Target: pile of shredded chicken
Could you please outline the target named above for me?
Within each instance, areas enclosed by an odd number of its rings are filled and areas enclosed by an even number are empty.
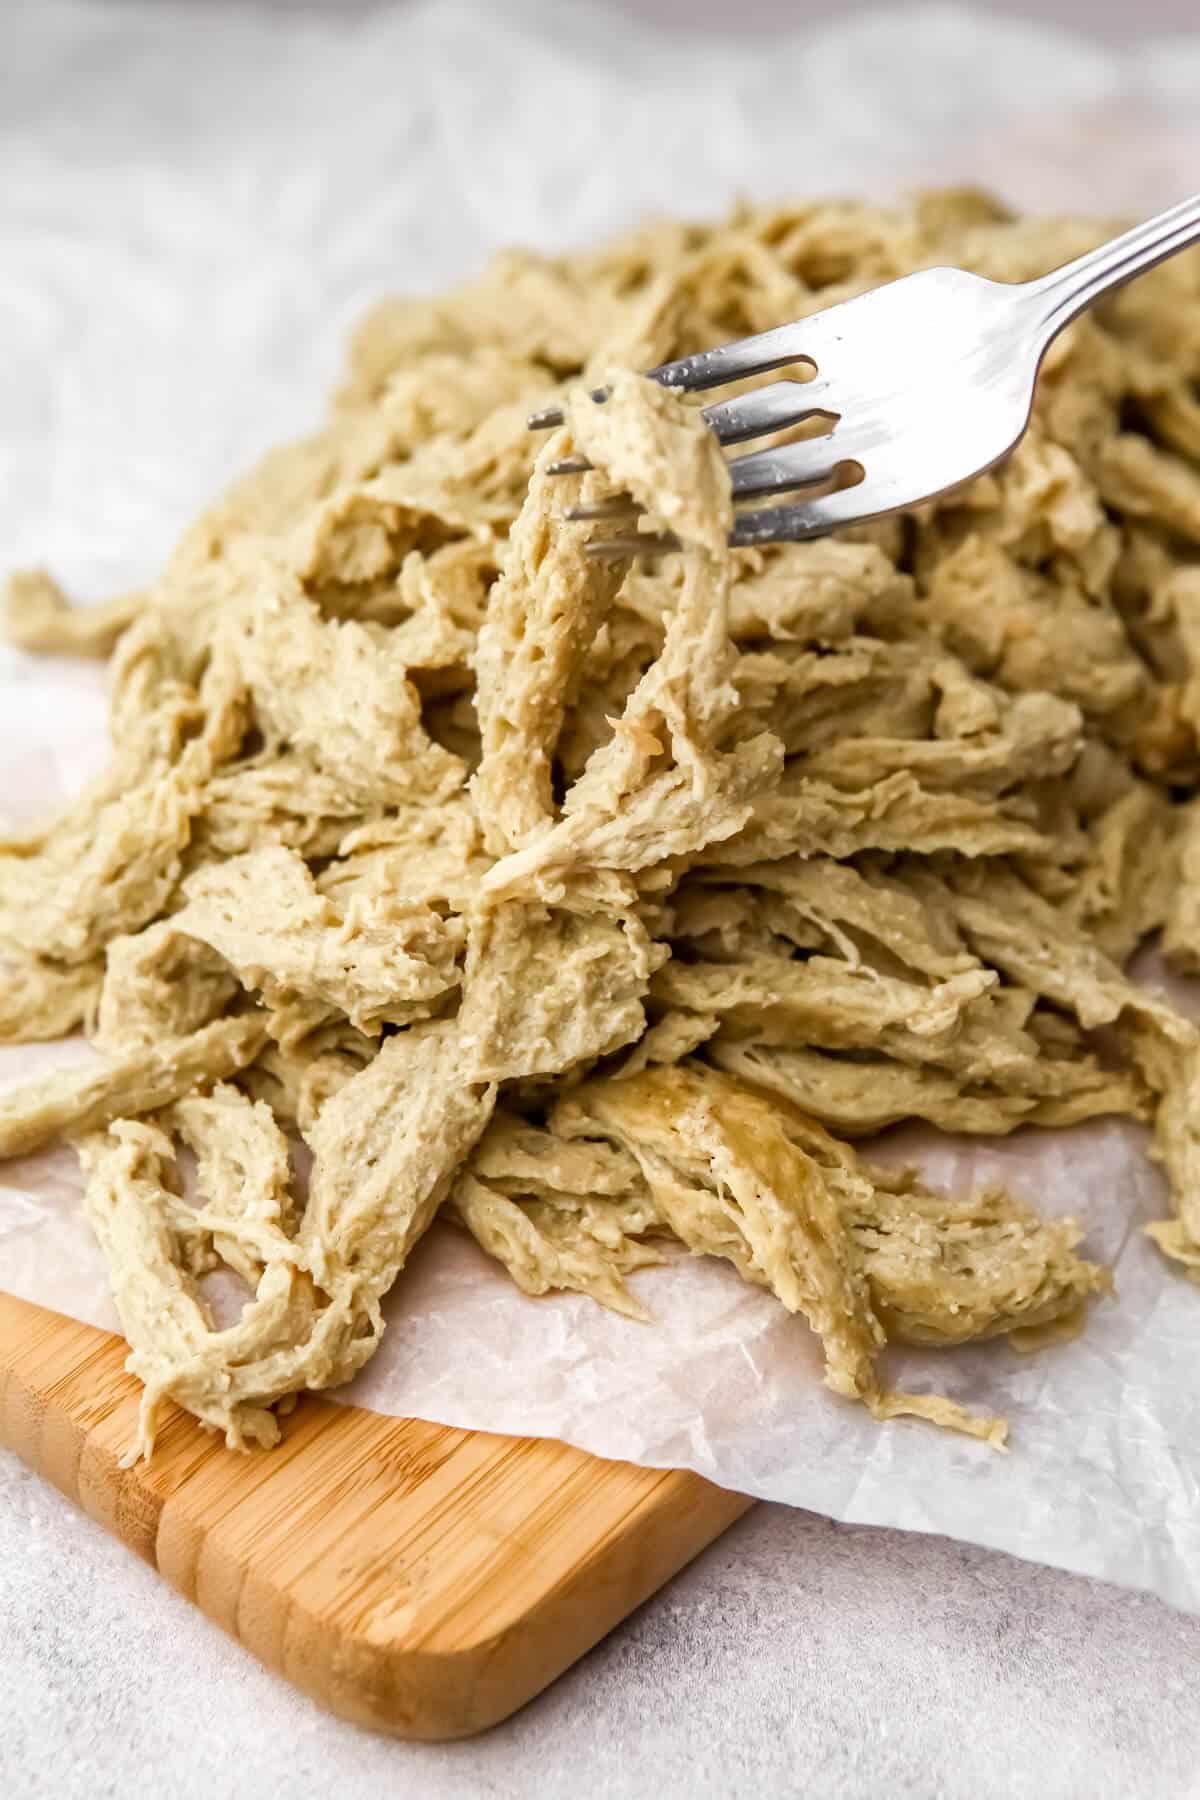
[[[1076,1328],[1109,1274],[1075,1254],[1080,1230],[998,1190],[950,1197],[861,1160],[847,1141],[906,1119],[982,1135],[1116,1114],[1152,1117],[1175,1211],[1151,1231],[1167,1256],[1200,1270],[1200,1032],[1121,971],[1148,933],[1180,970],[1200,968],[1200,260],[1176,259],[1071,327],[1046,361],[1031,430],[1010,463],[941,505],[822,541],[731,553],[727,468],[695,406],[630,372],[818,309],[920,266],[954,263],[1006,281],[1033,277],[1105,236],[1104,225],[1014,219],[986,196],[951,191],[894,212],[838,203],[739,212],[718,227],[659,223],[594,254],[557,260],[510,253],[457,293],[380,305],[361,328],[328,425],[271,455],[197,522],[150,590],[77,611],[42,572],[10,580],[7,628],[25,648],[112,655],[110,769],[45,830],[0,845],[0,1036],[35,1040],[84,1029],[107,1059],[0,1095],[0,1155],[72,1138],[144,1396],[139,1449],[147,1454],[168,1398],[237,1444],[274,1442],[285,1403],[353,1376],[380,1343],[383,1300],[438,1211],[459,1222],[529,1295],[570,1288],[640,1317],[625,1278],[675,1245],[727,1260],[820,1334],[829,1387],[885,1417],[911,1413],[1000,1442],[1004,1423],[886,1385],[878,1361],[888,1340],[947,1346],[996,1335],[1027,1347]],[[597,559],[570,507],[628,493],[683,546],[651,565]],[[222,1265],[247,1284],[241,1317],[221,1328],[206,1303],[205,1278]],[[544,442],[526,431],[527,412],[560,395],[568,422]],[[182,1150],[195,1156],[199,1204],[184,1191]],[[587,473],[551,475],[563,456],[587,458]]]

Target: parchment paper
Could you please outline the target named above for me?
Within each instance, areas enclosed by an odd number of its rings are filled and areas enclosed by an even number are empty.
[[[79,598],[149,578],[177,532],[219,485],[264,447],[315,419],[349,322],[380,291],[443,286],[507,241],[578,245],[652,210],[711,213],[739,194],[894,192],[916,183],[983,178],[1027,206],[1149,210],[1198,185],[1200,40],[1152,44],[1119,58],[1060,35],[940,7],[890,11],[741,50],[712,39],[659,38],[617,15],[575,6],[426,6],[326,14],[42,1],[9,30],[0,83],[0,558],[7,567],[44,560]],[[1170,1271],[1137,1229],[1164,1205],[1139,1129],[1114,1123],[983,1146],[915,1132],[890,1134],[880,1154],[920,1157],[932,1179],[967,1183],[998,1172],[1045,1208],[1084,1216],[1090,1253],[1116,1262],[1118,1290],[1077,1342],[1026,1359],[1001,1346],[893,1357],[893,1376],[1010,1415],[1010,1457],[909,1422],[881,1427],[819,1387],[819,1356],[807,1328],[722,1266],[682,1258],[633,1279],[655,1323],[621,1321],[579,1297],[527,1300],[459,1233],[436,1227],[400,1282],[382,1351],[346,1395],[377,1408],[469,1426],[563,1437],[605,1456],[692,1468],[725,1485],[851,1520],[940,1532],[1148,1589],[1200,1609],[1200,1293]],[[0,652],[0,803],[6,824],[30,821],[74,791],[104,756],[103,679],[94,668]],[[72,1153],[0,1165],[0,1286],[102,1325],[115,1325],[101,1261],[80,1218]],[[89,1052],[75,1044],[0,1051],[0,1084]]]

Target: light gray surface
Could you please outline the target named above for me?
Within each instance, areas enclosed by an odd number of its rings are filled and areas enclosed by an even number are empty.
[[[11,1458],[0,1458],[0,1605],[4,1699],[0,1767],[11,1795],[76,1800],[171,1792],[174,1800],[272,1796],[416,1794],[437,1798],[575,1794],[586,1800],[648,1795],[758,1797],[802,1793],[810,1800],[884,1794],[896,1800],[1068,1800],[1086,1796],[1179,1800],[1200,1792],[1200,1623],[1152,1600],[944,1541],[832,1524],[808,1514],[761,1505],[519,1717],[480,1740],[443,1747],[392,1743],[329,1719],[259,1666],[132,1556]]]
[[[1036,18],[1039,22],[1092,33],[1115,42],[1135,42],[1145,35],[1193,29],[1196,21],[1195,0],[1148,0],[1148,4],[1134,5],[1128,0],[990,0],[981,10],[1018,19]],[[715,30],[749,30],[765,33],[793,30],[804,21],[825,19],[833,9],[827,0],[614,0],[617,5],[632,15],[671,25],[689,24]],[[840,11],[844,14],[883,10],[877,0],[841,0]]]
[[[6,1795],[89,1800],[168,1792],[180,1800],[320,1795],[523,1796],[776,1796],[1046,1800],[1088,1795],[1169,1800],[1200,1794],[1200,1623],[1144,1598],[943,1541],[833,1525],[812,1516],[762,1506],[518,1719],[479,1743],[437,1748],[390,1744],[329,1720],[266,1672],[166,1588],[159,1578],[10,1459],[0,1458],[0,1768]],[[1117,0],[1031,0],[997,7],[1132,39],[1194,23],[1194,0],[1156,0],[1135,10]],[[624,0],[640,17],[776,29],[829,18],[826,0]]]
[[[793,31],[809,22],[822,23],[836,10],[843,17],[887,10],[886,0],[843,0],[835,7],[827,0],[607,0],[615,11],[668,28],[767,36]],[[987,0],[976,9],[1015,19],[1029,19],[1095,35],[1114,43],[1135,43],[1147,36],[1192,30],[1196,19],[1196,0],[1152,0],[1137,6],[1126,0]],[[263,0],[278,9],[327,11],[332,0]],[[339,0],[345,11],[362,11],[398,0]],[[507,0],[492,0],[496,10],[502,10]],[[567,7],[573,0],[560,0]]]

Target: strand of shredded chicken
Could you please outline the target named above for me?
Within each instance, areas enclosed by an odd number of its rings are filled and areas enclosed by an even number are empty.
[[[879,1361],[889,1340],[947,1347],[999,1335],[1026,1349],[1079,1329],[1109,1274],[1077,1253],[1081,1229],[999,1189],[951,1196],[861,1159],[848,1143],[910,1118],[959,1134],[1067,1126],[1103,1113],[1152,1118],[1174,1212],[1150,1231],[1169,1259],[1200,1277],[1200,1033],[1122,971],[1152,932],[1181,971],[1200,966],[1200,259],[1177,258],[1073,326],[1046,360],[1030,431],[1008,464],[937,507],[821,541],[731,553],[728,472],[695,406],[631,372],[822,308],[919,266],[954,263],[1006,281],[1034,277],[1105,236],[1107,224],[1017,220],[984,195],[949,191],[892,212],[839,203],[740,211],[714,227],[660,223],[592,254],[558,260],[511,253],[453,295],[381,304],[359,330],[330,420],[309,439],[273,452],[187,532],[157,583],[78,612],[44,571],[14,575],[7,588],[8,635],[24,649],[112,656],[112,765],[57,821],[0,845],[0,1038],[52,1038],[82,1027],[108,1059],[0,1095],[0,1156],[73,1137],[145,1400],[136,1452],[149,1454],[163,1404],[175,1401],[235,1444],[272,1442],[295,1395],[348,1380],[379,1345],[382,1300],[439,1210],[466,1229],[530,1296],[568,1288],[643,1320],[653,1291],[627,1277],[680,1251],[723,1259],[819,1335],[831,1390],[885,1418],[909,1413],[1001,1444],[1004,1422],[889,1385]],[[588,552],[608,527],[569,514],[627,498],[682,547],[651,562],[620,563]],[[218,1324],[204,1282],[223,1267],[246,1286],[240,1318]],[[526,413],[558,396],[566,423],[546,442],[529,436]],[[184,1197],[179,1151],[196,1157],[200,1203]],[[307,1185],[292,1170],[297,1140],[312,1154]]]

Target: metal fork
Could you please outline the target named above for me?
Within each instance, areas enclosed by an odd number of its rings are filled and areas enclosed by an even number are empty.
[[[1015,448],[1029,422],[1036,375],[1049,344],[1073,318],[1109,291],[1200,240],[1200,199],[1198,194],[1039,279],[1021,284],[1000,284],[952,267],[921,271],[798,321],[651,369],[650,377],[673,389],[694,393],[791,365],[808,366],[809,379],[778,381],[704,409],[706,421],[722,444],[737,444],[809,421],[829,423],[823,434],[734,457],[729,462],[735,503],[760,502],[798,491],[793,503],[739,508],[730,537],[735,546],[801,540],[908,509],[957,488],[998,463]],[[676,547],[673,537],[632,531],[588,545],[596,555],[645,554]],[[573,509],[571,516],[636,524],[637,511],[628,499]],[[560,408],[530,415],[532,430],[561,424]],[[551,467],[560,474],[587,468],[586,458],[566,457]]]

